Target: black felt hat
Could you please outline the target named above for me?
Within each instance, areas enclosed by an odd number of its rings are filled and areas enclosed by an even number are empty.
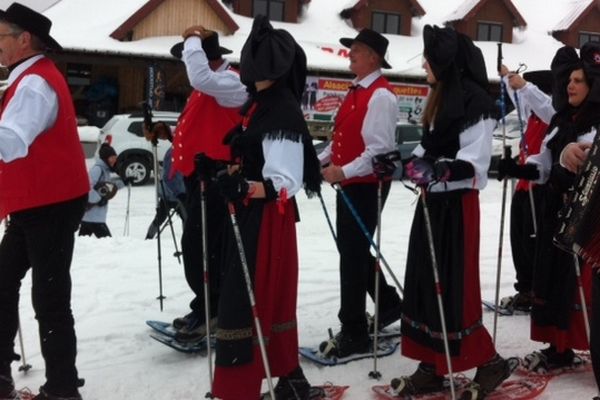
[[[523,79],[528,82],[530,82],[539,88],[543,92],[551,96],[552,92],[553,78],[551,70],[537,70],[535,71],[528,71],[523,74]]]
[[[569,84],[570,75],[573,71],[582,67],[580,59],[575,49],[570,46],[564,46],[558,49],[551,63],[551,69],[553,77],[552,103],[555,110],[559,111],[568,105],[567,85]]]
[[[258,15],[254,20],[251,32],[243,46],[240,59],[240,80],[249,87],[255,82],[267,80],[277,81],[281,78],[290,78],[290,82],[296,91],[297,82],[292,82],[297,78],[298,82],[305,78],[306,72],[306,57],[304,52],[294,39],[290,33],[282,29],[274,29],[266,16]],[[302,91],[305,86],[302,82]]]
[[[0,20],[2,20],[16,25],[39,38],[44,43],[48,49],[58,50],[62,50],[62,48],[58,42],[50,36],[50,31],[52,23],[47,17],[19,3],[14,2],[4,11],[0,10]]]
[[[382,59],[382,67],[386,69],[392,68],[391,66],[385,59],[386,54],[389,42],[386,38],[379,33],[367,28],[363,28],[358,34],[355,38],[340,38],[340,43],[346,47],[350,48],[355,41],[362,43],[368,46],[376,52]]]
[[[202,47],[207,56],[208,60],[217,60],[222,58],[222,55],[230,54],[233,52],[226,48],[220,46],[219,42],[218,33],[214,31],[214,33],[203,39],[202,40]],[[170,52],[175,58],[181,59],[184,43],[183,41],[177,43],[171,47]]]

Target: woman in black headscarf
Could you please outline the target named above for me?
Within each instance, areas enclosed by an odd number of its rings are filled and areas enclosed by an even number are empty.
[[[421,186],[430,215],[443,299],[452,368],[454,373],[478,367],[473,384],[460,399],[481,399],[496,388],[510,373],[507,362],[497,354],[489,334],[483,325],[479,276],[479,192],[486,184],[492,144],[492,133],[495,126],[493,101],[487,93],[487,75],[482,54],[469,38],[449,28],[425,26],[424,31],[424,67],[427,73],[427,81],[433,87],[424,112],[424,135],[421,143],[413,152],[414,158],[405,165],[406,174],[413,182]],[[422,204],[418,203],[410,235],[405,279],[404,314],[402,320],[402,355],[421,361],[414,375],[393,379],[392,387],[400,396],[444,390],[444,375],[448,372],[434,279]]]
[[[251,94],[249,102],[242,108],[243,122],[228,138],[240,169],[220,176],[218,182],[222,195],[235,207],[256,298],[257,312],[265,339],[267,356],[272,375],[280,377],[275,390],[277,400],[308,399],[310,386],[299,365],[296,314],[298,267],[295,224],[299,219],[294,195],[303,187],[309,196],[319,191],[321,181],[318,160],[300,106],[301,97],[306,78],[306,58],[303,51],[288,32],[274,29],[266,17],[257,16],[241,54],[240,77]],[[226,257],[218,313],[215,380],[213,394],[224,400],[255,400],[259,398],[261,383],[265,373],[253,326],[253,318],[241,268],[240,259],[233,232],[229,232],[226,241]]]
[[[540,219],[544,221],[538,230],[533,280],[533,303],[531,315],[531,340],[548,343],[549,347],[525,356],[526,365],[530,370],[542,372],[571,365],[576,357],[572,349],[589,349],[589,344],[586,335],[584,318],[578,294],[573,256],[553,245],[553,236],[558,223],[558,213],[563,206],[574,180],[577,167],[573,167],[572,158],[583,161],[600,124],[600,44],[587,42],[581,49],[579,57],[574,48],[566,46],[558,50],[552,62],[551,68],[554,76],[553,104],[557,112],[550,124],[540,154],[528,157],[525,165],[517,166],[509,159],[502,161],[502,169],[509,171],[509,175],[542,183],[542,201],[540,209]],[[591,268],[582,264],[582,280],[587,303],[590,304]]]

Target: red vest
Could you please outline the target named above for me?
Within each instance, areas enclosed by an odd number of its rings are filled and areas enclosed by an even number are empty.
[[[350,89],[341,105],[335,120],[334,132],[332,139],[332,148],[331,163],[337,166],[343,166],[352,161],[363,153],[365,149],[365,144],[361,132],[364,119],[368,109],[368,103],[374,91],[380,88],[384,88],[389,90],[393,93],[392,88],[384,77],[380,76],[367,88],[360,86],[354,89]],[[378,181],[374,174],[369,175],[347,179],[341,182],[342,185],[353,183],[374,183]]]
[[[204,152],[208,157],[216,160],[229,161],[231,157],[230,148],[222,143],[225,136],[230,130],[241,122],[241,117],[239,113],[239,108],[227,108],[218,104],[215,98],[194,90],[188,99],[187,103],[179,119],[174,133],[171,175],[180,172],[185,176],[189,176],[195,169],[194,158],[196,154]]]
[[[524,135],[524,139],[527,145],[527,153],[526,155],[522,145],[519,155],[519,163],[523,164],[527,155],[532,155],[540,153],[541,144],[545,135],[548,125],[545,123],[538,117],[534,113],[528,118],[527,129]],[[517,183],[515,190],[520,191],[528,191],[530,186],[530,181],[521,179]]]
[[[70,200],[88,193],[90,189],[83,151],[77,131],[76,116],[71,95],[63,76],[53,62],[43,57],[22,73],[6,91],[3,97],[1,115],[6,106],[14,95],[19,83],[25,76],[33,74],[41,76],[56,93],[58,100],[58,111],[56,120],[53,126],[38,135],[28,149],[28,155],[7,163],[0,161],[0,220],[14,212]]]

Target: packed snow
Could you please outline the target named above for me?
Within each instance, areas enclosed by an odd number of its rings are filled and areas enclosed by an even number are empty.
[[[172,255],[175,250],[172,238],[167,230],[162,236],[162,265],[165,300],[163,312],[159,311],[158,293],[157,242],[143,240],[154,213],[154,186],[132,188],[130,211],[130,235],[124,236],[127,190],[122,188],[110,204],[107,222],[114,236],[110,238],[77,237],[72,268],[73,284],[73,308],[78,339],[78,370],[86,382],[81,392],[85,400],[201,399],[209,389],[207,360],[205,356],[180,354],[148,337],[151,331],[145,324],[147,319],[171,320],[188,312],[188,304],[192,297],[185,281],[182,267]],[[300,194],[298,200],[302,221],[297,225],[300,254],[300,271],[298,316],[300,344],[306,346],[316,345],[328,337],[327,328],[338,329],[338,256],[319,201]],[[382,252],[403,284],[409,231],[417,198],[398,182],[394,182],[383,216]],[[501,190],[501,184],[492,178],[487,188],[481,192],[481,277],[483,298],[493,300],[497,260]],[[302,360],[301,364],[312,384],[329,382],[350,386],[344,400],[363,400],[373,398],[369,388],[378,382],[369,379],[368,374],[373,368],[373,360],[363,360],[341,366],[321,368]],[[44,382],[44,364],[40,353],[37,327],[30,301],[30,274],[23,282],[20,310],[27,361],[34,367],[26,374],[17,370],[19,363],[13,363],[13,374],[18,387],[28,387],[35,390]],[[523,355],[543,346],[529,340],[529,316],[513,316],[498,318],[498,352],[505,356]],[[597,391],[591,371],[560,376],[552,380],[540,399],[591,398]],[[388,383],[394,377],[413,372],[418,363],[402,356],[398,349],[393,355],[379,360],[378,368],[383,375],[381,382]],[[512,265],[506,220],[502,265],[501,296],[513,294],[514,271]],[[334,216],[335,192],[325,185],[322,192],[329,211]],[[484,311],[484,324],[492,331],[493,313]],[[181,234],[181,223],[176,218],[174,226],[178,242]]]

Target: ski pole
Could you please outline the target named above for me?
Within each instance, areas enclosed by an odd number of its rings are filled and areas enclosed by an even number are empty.
[[[378,346],[379,316],[380,277],[381,243],[381,225],[382,203],[383,180],[383,176],[378,176],[377,205],[377,245],[375,271],[375,297],[374,326],[373,333],[374,331],[373,348],[373,361],[374,359],[373,369],[369,374],[370,378],[379,380],[382,376],[380,372],[378,372],[377,367],[378,356],[377,351]]]
[[[252,281],[250,275],[244,248],[240,231],[237,221],[234,204],[228,201],[227,205],[236,242],[238,249],[243,272],[252,312],[262,358],[270,394],[271,399],[276,399],[274,391],[270,368],[267,356],[265,343],[257,310],[256,303],[252,287]]]
[[[167,210],[166,214],[167,214],[167,222],[170,228],[171,234],[173,241],[175,249],[175,253],[174,254],[177,259],[179,264],[181,265],[181,252],[179,251],[177,242],[171,216],[172,215],[168,210],[169,210],[167,202],[165,198],[165,193],[166,193],[163,180],[162,181],[162,177],[159,181],[163,196],[160,197],[165,210]]]
[[[528,147],[524,130],[524,126],[522,117],[520,104],[518,92],[514,91],[515,106],[516,106],[519,123],[521,138],[522,146],[526,158],[528,155]],[[535,238],[537,235],[537,225],[535,204],[532,190],[533,186],[532,182],[529,182],[529,188],[528,192],[531,211],[532,216],[533,234],[529,237]]]
[[[589,319],[587,311],[587,307],[583,287],[581,275],[581,270],[578,255],[574,253],[573,256],[576,275],[577,283],[581,304],[583,314],[586,336],[589,344],[591,339],[590,332],[590,326]]]
[[[158,264],[159,286],[159,295],[157,298],[160,303],[160,310],[163,311],[163,301],[166,297],[163,295],[162,274],[162,260],[161,241],[161,237],[160,230],[158,230],[157,235],[157,258]],[[160,205],[159,202],[159,168],[157,152],[157,144],[155,140],[153,143],[154,173],[155,193],[155,208],[158,215]]]
[[[350,199],[341,187],[340,183],[336,183],[332,185],[335,190],[341,195],[343,200],[353,216],[365,236],[369,242],[372,248],[377,252],[379,248],[372,238],[372,236],[367,229],[363,221],[359,215],[356,209],[353,205]],[[386,269],[394,281],[400,292],[403,296],[403,288],[384,257],[383,254],[380,254],[381,260]]]
[[[32,366],[26,362],[26,358],[24,344],[21,327],[19,320],[18,325],[18,334],[20,347],[21,355],[21,359],[22,363],[19,367],[19,371],[24,371],[22,372],[26,373],[33,367]]]
[[[337,235],[331,221],[329,213],[327,209],[321,193],[319,190],[318,195],[319,199],[329,227],[331,233],[335,243],[336,243],[336,247],[338,247]]]
[[[130,211],[130,207],[131,187],[131,183],[127,183],[127,197],[126,214],[125,218],[124,231],[123,235],[128,237],[129,233],[129,231],[130,223],[129,225]]]
[[[499,296],[501,270],[504,230],[504,225],[506,202],[507,184],[508,180],[504,176],[503,181],[503,185],[501,205],[500,227],[499,238],[497,265],[496,285],[495,289],[493,333],[493,342],[496,343]],[[505,105],[505,95],[506,89],[504,81],[500,79],[501,88],[500,99],[501,99],[500,103],[502,119],[502,142],[504,151],[502,157],[506,158],[507,153],[506,138]],[[502,43],[497,43],[498,47],[497,68],[499,73],[500,73],[502,62]]]
[[[200,182],[201,210],[201,216],[202,220],[201,224],[202,242],[202,248],[203,274],[204,296],[205,319],[206,329],[207,357],[209,376],[209,384],[210,392],[204,397],[208,398],[212,398],[213,380],[212,357],[212,350],[210,344],[210,336],[211,332],[210,325],[211,315],[210,315],[209,276],[208,250],[207,237],[207,225],[206,220],[207,216],[206,207],[206,184],[205,177],[201,177]]]
[[[430,253],[436,293],[442,329],[442,333],[447,366],[448,368],[451,393],[451,399],[456,400],[455,386],[453,376],[452,366],[444,312],[442,294],[442,287],[440,281],[436,256],[433,236],[429,212],[425,197],[426,190],[422,187],[420,197],[423,209],[423,212],[427,234]]]

